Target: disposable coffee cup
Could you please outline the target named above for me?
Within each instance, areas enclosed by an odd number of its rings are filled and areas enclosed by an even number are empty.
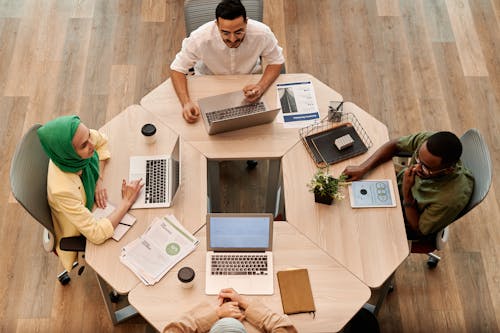
[[[156,140],[156,128],[153,124],[147,123],[149,124],[146,124],[142,127],[141,132],[144,137],[147,144],[151,144],[155,142]]]
[[[194,283],[195,273],[193,269],[189,267],[184,267],[179,270],[178,274],[178,278],[183,288],[190,288],[192,287]]]

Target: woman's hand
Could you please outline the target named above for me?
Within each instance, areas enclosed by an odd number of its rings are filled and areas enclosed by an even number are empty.
[[[239,294],[233,289],[231,288],[225,288],[227,289],[223,289],[219,292],[218,299],[219,305],[223,304],[225,300],[229,300],[228,299],[232,302],[237,302],[238,306],[245,310],[248,306],[248,302]]]
[[[225,318],[229,317],[237,319],[241,321],[243,321],[244,317],[244,314],[239,307],[237,302],[230,301],[230,302],[223,303],[223,304],[217,307],[216,311],[216,315],[220,318]]]
[[[122,183],[122,190],[121,188],[122,196],[122,200],[126,202],[129,208],[135,202],[144,184],[141,184],[142,178],[141,179],[135,180],[129,183],[127,183],[123,178]]]
[[[99,177],[96,183],[95,192],[95,196],[94,196],[97,207],[101,208],[105,208],[106,206],[108,197],[106,188],[104,186],[103,181],[101,177]]]

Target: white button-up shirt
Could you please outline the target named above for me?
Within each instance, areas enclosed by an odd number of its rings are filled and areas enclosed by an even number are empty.
[[[260,56],[265,64],[284,64],[284,59],[281,46],[280,48],[276,38],[268,26],[260,22],[248,18],[245,36],[241,44],[236,48],[229,48],[224,42],[219,31],[215,20],[207,23],[201,26],[191,33],[189,37],[184,39],[182,45],[182,49],[176,56],[170,67],[173,70],[187,74],[189,69],[194,67],[197,74],[202,74],[206,75],[215,74],[225,75],[230,74],[246,74],[260,72]]]

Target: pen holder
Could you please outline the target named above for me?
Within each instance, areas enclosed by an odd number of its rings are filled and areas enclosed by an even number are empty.
[[[329,103],[327,120],[331,122],[341,122],[342,118],[343,108],[343,101],[330,101]]]

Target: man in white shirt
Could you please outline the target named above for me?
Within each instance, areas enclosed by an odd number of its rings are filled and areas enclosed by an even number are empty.
[[[206,23],[191,33],[189,37],[184,39],[181,50],[171,64],[171,77],[174,88],[181,104],[184,119],[190,123],[196,122],[200,114],[199,106],[192,101],[189,95],[186,76],[190,68],[194,67],[197,74],[211,75],[244,74],[255,73],[261,70],[260,57],[267,65],[259,82],[245,86],[243,91],[248,101],[253,102],[258,100],[275,80],[279,76],[284,60],[282,48],[278,46],[277,39],[269,28],[265,24],[246,18],[246,10],[239,0],[224,0],[216,7],[216,20]]]

